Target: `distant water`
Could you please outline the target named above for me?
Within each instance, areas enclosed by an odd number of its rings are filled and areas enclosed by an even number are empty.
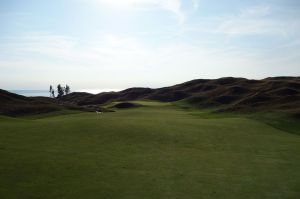
[[[45,90],[9,90],[9,92],[15,93],[20,95],[27,96],[47,96],[47,97],[49,96],[49,92]]]
[[[49,95],[50,95],[48,90],[9,90],[9,92],[10,92],[25,96],[30,97],[40,96],[49,97]],[[89,93],[96,94],[103,92],[114,91],[118,91],[122,89],[79,89],[71,92],[85,92]]]

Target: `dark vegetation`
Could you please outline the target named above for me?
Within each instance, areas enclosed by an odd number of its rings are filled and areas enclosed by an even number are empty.
[[[67,95],[70,94],[71,90],[69,85],[64,86],[66,87],[61,86],[61,84],[58,84],[57,87],[57,98],[59,98],[63,96],[63,95]],[[51,86],[53,85],[50,85],[49,94],[50,92],[50,97],[55,98],[55,89]]]
[[[224,112],[259,112],[278,111],[291,114],[296,117],[300,118],[300,77],[275,77],[258,80],[252,80],[241,78],[226,77],[218,79],[199,79],[172,86],[157,89],[145,88],[131,88],[118,92],[105,92],[94,95],[89,93],[79,92],[75,92],[65,95],[61,94],[58,99],[30,97],[30,98],[10,93],[3,90],[0,91],[0,113],[8,115],[16,115],[28,112],[36,113],[53,111],[62,109],[76,109],[91,110],[100,109],[98,105],[104,105],[113,102],[124,102],[138,100],[155,100],[165,102],[172,102],[179,101],[188,106],[203,108],[215,108],[219,111]],[[125,103],[118,105],[126,107],[131,105]]]
[[[140,106],[134,103],[126,102],[121,102],[116,104],[112,107],[120,109],[132,108]]]

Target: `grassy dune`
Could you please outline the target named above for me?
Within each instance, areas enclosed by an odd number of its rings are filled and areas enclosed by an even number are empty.
[[[112,113],[106,113],[99,115],[92,113],[82,113],[44,116],[40,118],[32,118],[14,119],[0,116],[0,198],[6,199],[19,198],[26,199],[47,198],[90,199],[99,198],[104,199],[125,198],[132,199],[151,198],[155,199],[164,198],[203,198],[207,199],[214,198],[242,199],[253,198],[300,198],[300,136],[271,126],[263,121],[234,115],[216,115],[200,110],[182,109],[169,103],[147,102],[135,102],[144,105],[143,107],[122,110]]]

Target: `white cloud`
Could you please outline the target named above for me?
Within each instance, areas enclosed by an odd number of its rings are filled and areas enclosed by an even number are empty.
[[[193,7],[196,11],[199,7],[199,0],[192,0],[193,6]]]
[[[90,0],[96,3],[100,3],[100,4],[108,6],[112,8],[122,9],[126,9],[142,7],[142,8],[149,7],[157,8],[168,11],[174,14],[177,18],[179,23],[182,24],[185,20],[185,15],[182,9],[182,1],[180,0]]]
[[[18,37],[11,37],[6,39],[10,41],[8,46],[2,48],[3,52],[6,49],[11,49],[14,53],[19,54],[32,54],[48,56],[55,56],[66,57],[70,55],[76,44],[76,40],[75,38],[47,33],[31,32],[33,33],[24,34]]]
[[[175,14],[178,18],[180,24],[182,24],[185,20],[185,16],[182,10],[181,9],[181,1],[179,0],[160,0],[162,1],[158,1],[158,5],[162,8],[166,10],[170,11]]]
[[[243,10],[237,15],[230,16],[219,19],[217,26],[213,32],[225,34],[229,36],[257,35],[285,35],[291,30],[287,27],[291,27],[291,23],[286,21],[282,21],[274,18],[275,17],[267,17],[272,14],[273,14],[270,6],[263,5],[265,6],[257,6],[248,8]]]
[[[256,6],[250,7],[246,9],[244,9],[240,12],[240,16],[242,16],[247,18],[248,17],[254,17],[254,18],[267,16],[267,15],[271,13],[271,7],[267,5],[258,5],[260,6]]]

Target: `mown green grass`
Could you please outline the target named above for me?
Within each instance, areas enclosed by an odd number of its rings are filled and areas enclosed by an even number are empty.
[[[206,110],[187,110],[168,104],[153,102],[137,102],[145,106],[98,115],[94,113],[79,113],[48,117],[13,119],[0,116],[0,198],[9,199],[14,198],[31,199],[40,198],[45,199],[69,198],[83,199],[96,198],[106,199],[123,198],[133,199],[150,198],[181,198],[185,199],[194,198],[240,198],[300,198],[300,136],[281,130],[256,119],[232,115],[221,116],[213,114]]]

